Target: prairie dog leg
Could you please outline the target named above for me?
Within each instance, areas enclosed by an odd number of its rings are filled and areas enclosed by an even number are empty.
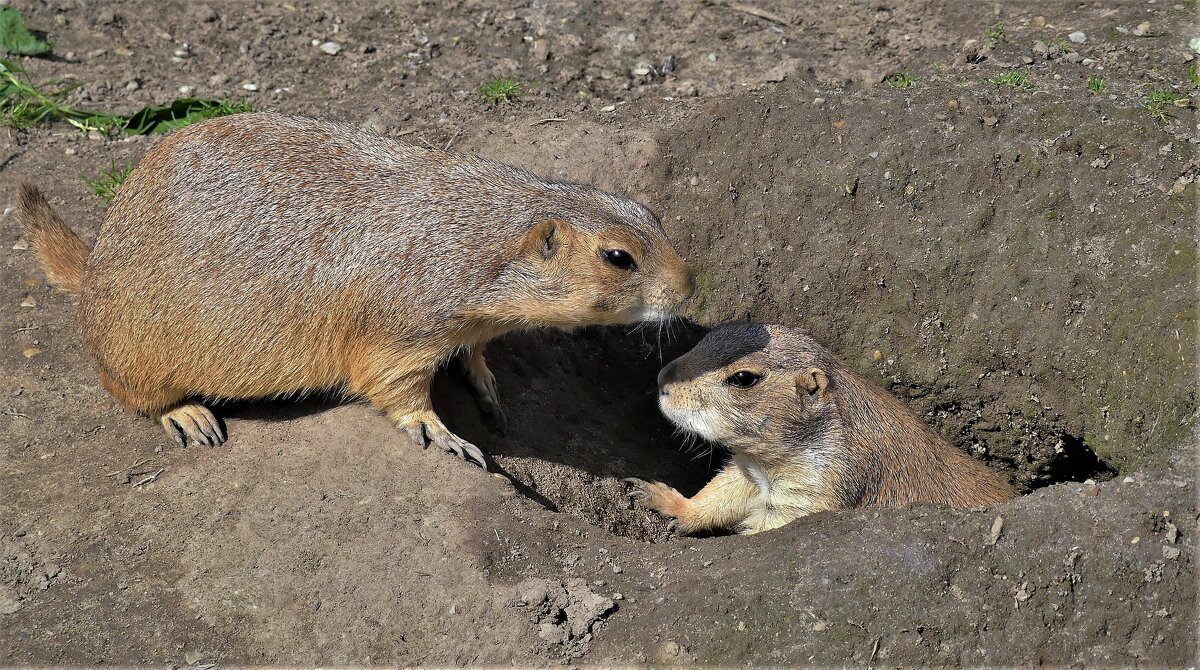
[[[211,446],[219,446],[225,442],[227,435],[221,423],[208,408],[198,402],[181,402],[185,397],[183,393],[164,388],[149,392],[142,390],[133,390],[106,372],[100,371],[100,378],[103,386],[126,407],[159,421],[165,431],[182,448],[189,442]]]
[[[496,387],[496,380],[494,375],[487,366],[483,351],[484,345],[480,344],[470,349],[464,350],[458,355],[458,359],[464,370],[469,380],[480,409],[494,429],[503,435],[507,428],[507,419],[501,407]]]
[[[758,487],[743,474],[740,468],[731,463],[727,465],[700,491],[689,500],[672,487],[659,482],[647,482],[633,478],[625,480],[635,485],[646,506],[674,519],[676,529],[684,534],[708,530],[732,528],[744,521],[750,512],[750,503],[759,493]]]
[[[486,470],[487,466],[483,453],[479,448],[454,434],[445,426],[433,410],[429,396],[434,370],[424,369],[410,372],[391,371],[383,374],[353,375],[351,382],[352,390],[363,395],[388,416],[390,420],[416,444],[424,448],[431,444],[467,460],[473,460]]]

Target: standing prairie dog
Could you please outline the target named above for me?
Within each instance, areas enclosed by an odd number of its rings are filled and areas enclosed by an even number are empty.
[[[747,534],[776,528],[809,513],[871,507],[900,507],[922,503],[967,507],[984,506],[1008,500],[1018,493],[1004,477],[948,444],[899,400],[857,373],[804,331],[779,325],[729,324],[709,332],[693,350],[668,364],[658,375],[660,409],[677,427],[731,449],[733,458],[698,494],[688,499],[666,484],[630,479],[651,509],[674,518],[677,529],[684,533],[731,528]]]
[[[366,397],[417,443],[428,442],[485,465],[481,450],[450,432],[432,410],[428,390],[437,365],[458,354],[485,412],[502,419],[494,381],[482,354],[486,341],[516,329],[626,323],[667,318],[693,290],[692,274],[666,238],[659,222],[645,206],[588,186],[546,180],[524,170],[474,156],[418,148],[337,123],[258,112],[215,119],[173,133],[150,150],[119,189],[91,250],[65,225],[33,185],[22,186],[18,213],[52,282],[78,293],[80,329],[105,387],[127,407],[156,419],[180,443],[221,444],[226,436],[220,423],[198,399],[265,398],[339,386]]]

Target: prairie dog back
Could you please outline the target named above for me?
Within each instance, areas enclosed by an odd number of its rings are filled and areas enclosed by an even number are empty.
[[[194,398],[256,398],[341,385],[370,399],[413,438],[483,461],[480,451],[446,430],[428,405],[428,385],[437,364],[458,353],[485,412],[503,424],[494,381],[481,352],[487,340],[514,329],[549,326],[566,327],[666,318],[692,292],[692,276],[650,211],[636,202],[587,186],[543,179],[527,171],[478,157],[419,148],[333,122],[269,114],[243,114],[216,119],[172,133],[148,153],[118,192],[81,270],[79,314],[84,339],[107,388],[127,406],[156,418],[181,442],[219,443],[225,438],[217,420]],[[62,248],[60,237],[70,229],[37,223],[48,219],[32,206],[21,213],[38,246]]]

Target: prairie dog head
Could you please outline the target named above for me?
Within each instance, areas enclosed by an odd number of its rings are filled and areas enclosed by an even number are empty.
[[[609,196],[618,206],[604,210],[566,213],[539,218],[522,238],[515,260],[507,267],[507,285],[518,289],[520,294],[515,307],[524,320],[540,325],[570,328],[595,324],[623,324],[644,321],[657,321],[669,318],[694,291],[694,278],[685,262],[671,246],[658,222],[648,210],[632,202]]]
[[[746,323],[725,325],[710,332],[689,352],[666,365],[658,375],[660,409],[673,423],[685,430],[738,452],[766,460],[789,457],[787,445],[804,441],[786,438],[809,434],[817,437],[837,415],[831,354],[804,332],[779,326]]]

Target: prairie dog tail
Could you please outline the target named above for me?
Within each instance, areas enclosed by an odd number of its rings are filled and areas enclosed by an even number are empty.
[[[27,182],[20,185],[17,211],[18,219],[35,246],[45,273],[52,283],[76,293],[80,291],[83,276],[84,262],[90,250],[82,240],[69,228],[51,207],[39,190],[32,184]]]

